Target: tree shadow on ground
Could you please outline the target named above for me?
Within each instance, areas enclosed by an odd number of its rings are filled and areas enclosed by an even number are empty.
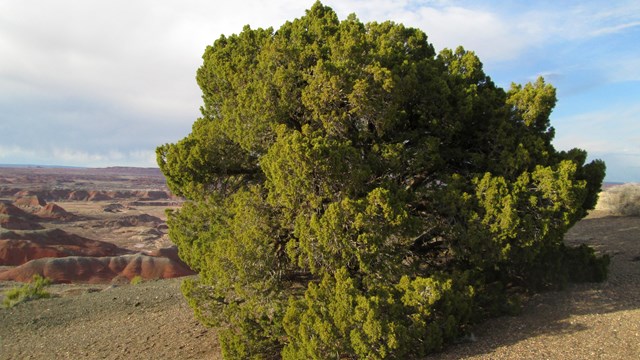
[[[521,314],[517,316],[505,316],[488,320],[475,326],[473,330],[475,341],[450,346],[442,352],[428,357],[427,359],[456,359],[479,356],[487,356],[499,348],[508,347],[525,340],[541,336],[546,338],[553,337],[569,336],[585,331],[594,331],[586,320],[592,321],[601,315],[640,309],[640,263],[637,259],[640,255],[640,217],[601,217],[582,220],[568,233],[565,241],[570,245],[576,245],[582,243],[592,246],[601,254],[609,254],[611,260],[608,279],[602,283],[593,283],[571,284],[563,291],[546,292],[532,296],[526,303]]]

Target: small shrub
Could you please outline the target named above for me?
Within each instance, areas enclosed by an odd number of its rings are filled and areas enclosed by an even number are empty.
[[[12,307],[22,302],[50,297],[50,294],[43,289],[50,284],[50,280],[36,274],[33,277],[31,282],[15,288],[8,290],[3,301],[3,305],[6,309]]]
[[[137,285],[143,282],[144,280],[141,275],[136,275],[130,280],[130,284],[133,285]]]
[[[596,209],[609,211],[616,215],[629,216],[640,216],[640,184],[634,183],[631,183],[613,187],[601,193],[600,198]]]

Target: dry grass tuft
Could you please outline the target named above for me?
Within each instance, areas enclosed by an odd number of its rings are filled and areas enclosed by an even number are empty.
[[[630,216],[640,216],[640,184],[636,183],[629,183],[623,185],[612,187],[600,193],[600,195],[596,209],[607,211],[615,215]]]

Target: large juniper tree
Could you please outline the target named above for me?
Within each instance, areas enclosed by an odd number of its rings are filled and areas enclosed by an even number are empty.
[[[565,232],[594,206],[605,171],[601,160],[586,164],[584,150],[558,151],[551,145],[555,133],[548,120],[556,101],[555,89],[541,79],[523,86],[514,85],[507,91],[497,87],[483,71],[479,57],[461,48],[436,53],[422,31],[391,22],[362,24],[353,14],[341,22],[333,11],[317,2],[303,17],[286,23],[279,30],[244,28],[240,35],[222,36],[206,50],[196,78],[203,92],[202,116],[185,139],[157,148],[158,161],[172,191],[188,199],[182,208],[169,214],[170,236],[179,248],[180,257],[199,273],[198,279],[185,281],[182,288],[197,316],[205,323],[219,327],[223,353],[228,358],[338,359],[343,358],[403,358],[420,356],[461,335],[469,323],[508,307],[511,293],[560,285],[569,280],[600,280],[606,275],[606,259],[597,259],[590,248],[567,248],[562,242]]]

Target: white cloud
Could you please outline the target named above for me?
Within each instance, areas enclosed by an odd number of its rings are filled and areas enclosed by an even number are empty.
[[[615,3],[598,1],[582,2],[576,5],[563,3],[540,5],[536,3],[516,3],[461,1],[416,1],[396,0],[380,1],[350,1],[331,4],[343,18],[348,13],[355,12],[362,20],[385,20],[390,19],[424,30],[438,50],[445,47],[452,48],[462,45],[468,50],[473,50],[485,61],[506,61],[515,59],[529,52],[533,52],[550,44],[573,40],[586,39],[624,31],[640,25],[640,4],[636,1],[619,2]]]
[[[640,105],[629,108],[612,108],[570,116],[555,120],[557,135],[553,145],[560,150],[568,150],[575,147],[587,150],[590,159],[603,159],[607,165],[606,181],[621,182],[640,182],[640,116]]]
[[[184,121],[192,122],[197,115],[200,102],[200,93],[195,82],[195,71],[201,63],[201,57],[205,47],[221,35],[241,31],[243,25],[262,26],[278,26],[286,20],[304,14],[304,4],[290,0],[271,3],[256,1],[217,2],[188,0],[179,3],[150,1],[83,1],[63,0],[52,2],[22,0],[0,8],[0,43],[3,47],[3,55],[0,61],[0,81],[13,76],[12,94],[21,89],[25,97],[40,92],[70,96],[88,95],[106,100],[135,112],[178,116],[188,114]]]
[[[591,32],[591,35],[594,36],[608,35],[609,34],[617,33],[624,30],[640,26],[640,21],[635,21],[635,22],[619,24],[602,28],[597,29]]]
[[[6,146],[0,145],[0,160],[9,161],[14,158],[33,158],[37,156],[37,152],[32,149],[28,149],[22,148],[16,145]]]
[[[194,80],[196,68],[200,65],[203,49],[221,35],[239,32],[245,23],[255,27],[278,27],[286,20],[302,16],[311,3],[288,0],[266,2],[256,0],[215,3],[202,0],[190,0],[177,3],[169,2],[116,0],[107,2],[62,0],[54,2],[23,0],[0,7],[0,42],[3,48],[3,56],[0,60],[0,77],[13,76],[13,91],[50,92],[69,95],[88,94],[108,100],[132,111],[158,114],[191,115],[183,121],[193,121],[200,103],[200,95]],[[627,17],[621,18],[624,8],[619,6],[603,15],[598,15],[597,28],[588,28],[598,12],[588,8],[572,9],[564,12],[526,9],[523,13],[502,13],[499,7],[491,8],[457,1],[359,0],[346,2],[326,1],[327,5],[334,7],[342,19],[354,11],[364,20],[393,20],[423,29],[437,48],[463,46],[478,53],[483,61],[502,61],[514,59],[526,52],[556,38],[617,30],[634,23]],[[617,24],[614,20],[625,20],[624,24]]]
[[[13,145],[14,146],[0,146],[0,163],[15,164],[65,165],[69,165],[89,167],[126,166],[151,167],[157,167],[157,165],[154,152],[149,150],[135,150],[126,152],[113,150],[102,153],[94,152],[89,152],[82,150],[67,148],[54,147],[46,149],[31,149]]]
[[[608,79],[613,82],[640,81],[640,58],[634,54],[629,54],[631,55],[614,58],[600,64],[602,71],[606,73]]]
[[[444,48],[455,48],[461,45],[468,50],[475,51],[483,60],[496,61],[508,60],[516,57],[533,43],[538,43],[541,39],[537,36],[531,23],[523,22],[521,18],[517,20],[499,13],[490,9],[484,9],[477,6],[461,6],[456,4],[460,1],[398,1],[354,1],[329,3],[343,19],[348,13],[355,13],[364,21],[381,21],[390,20],[421,29],[425,32],[438,51]]]
[[[109,1],[75,0],[42,1],[38,0],[0,1],[0,144],[0,160],[26,159],[83,163],[135,162],[155,165],[153,151],[146,151],[147,143],[175,141],[184,136],[197,116],[201,100],[194,76],[204,49],[222,34],[238,33],[246,23],[253,28],[274,26],[275,30],[286,21],[302,16],[314,1],[282,0],[242,0],[219,2],[204,0],[165,1],[149,0],[113,0]],[[611,37],[636,32],[640,25],[640,4],[637,0],[619,1],[543,2],[512,2],[457,0],[324,0],[325,4],[333,8],[341,19],[354,12],[364,22],[391,20],[424,30],[437,49],[461,45],[476,52],[494,71],[510,65],[509,80],[522,81],[542,72],[558,78],[569,89],[619,81],[640,80],[640,56],[631,44],[622,52],[614,48],[610,53],[601,50]],[[576,131],[557,139],[558,145],[587,144],[590,151],[623,150],[630,141],[613,141],[598,135],[626,136],[639,128],[620,122],[629,116],[610,107],[596,114],[583,114],[567,120],[577,124],[590,118],[607,118],[610,123]]]
[[[558,149],[566,150],[576,147],[582,148],[591,153],[640,154],[640,143],[638,139],[640,132],[640,104],[630,107],[612,107],[591,112],[572,115],[552,120],[557,134],[554,144]]]
[[[454,48],[462,44],[466,49],[476,51],[483,61],[500,60],[507,60],[515,57],[527,46],[527,42],[516,38],[526,39],[525,34],[509,31],[509,25],[495,13],[456,7],[449,7],[443,9],[423,8],[412,14],[407,14],[407,22],[426,31],[438,50],[445,47]]]
[[[605,181],[616,182],[633,182],[637,183],[640,182],[640,153],[613,153],[607,152],[599,153],[597,152],[589,154],[591,159],[600,159],[604,160],[607,168],[606,172]]]

